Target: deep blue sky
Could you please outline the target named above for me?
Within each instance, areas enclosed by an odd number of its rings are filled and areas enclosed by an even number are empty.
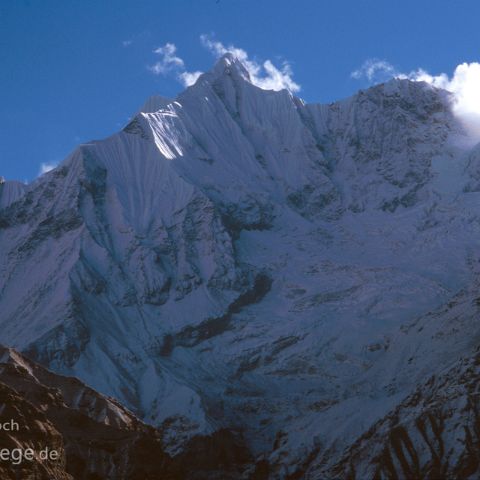
[[[327,102],[347,96],[365,85],[349,75],[369,57],[385,59],[404,72],[421,67],[433,73],[451,73],[458,63],[479,61],[479,33],[480,4],[477,0],[457,2],[442,0],[429,1],[347,0],[81,0],[0,0],[0,174],[10,179],[31,180],[37,176],[41,163],[58,163],[80,142],[104,137],[120,129],[148,96],[157,93],[172,97],[183,88],[173,77],[155,76],[145,68],[157,59],[151,50],[168,42],[175,43],[189,70],[208,70],[214,62],[213,56],[199,44],[200,34],[212,34],[225,44],[234,44],[260,60],[282,58],[291,62],[295,80],[302,88],[299,96],[310,102]],[[121,43],[127,40],[132,42],[127,48]]]

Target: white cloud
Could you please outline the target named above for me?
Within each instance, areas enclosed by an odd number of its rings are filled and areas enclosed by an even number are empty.
[[[157,62],[152,65],[148,67],[154,74],[162,74],[164,75],[173,70],[184,69],[184,61],[175,54],[177,49],[175,45],[171,43],[167,43],[162,47],[160,47],[154,50],[154,53],[158,54],[160,58]]]
[[[387,61],[374,58],[365,61],[360,68],[351,73],[351,77],[356,79],[360,79],[365,78],[371,83],[378,83],[385,80],[398,76],[398,73],[394,67]]]
[[[454,97],[453,111],[462,122],[472,136],[476,141],[480,136],[480,63],[476,62],[459,64],[455,69],[452,76],[445,73],[437,75],[432,75],[423,69],[420,68],[409,73],[403,73],[398,71],[389,63],[384,60],[370,59],[365,62],[360,68],[352,73],[352,77],[358,79],[365,78],[371,83],[376,83],[387,80],[391,78],[403,78],[415,81],[424,81],[438,88],[444,89],[453,93]]]
[[[154,50],[154,53],[160,56],[160,59],[152,65],[148,66],[148,69],[153,73],[157,75],[164,75],[174,74],[179,82],[183,84],[186,87],[194,84],[198,78],[203,72],[197,71],[190,72],[186,70],[184,61],[176,54],[177,48],[175,44],[171,43],[166,43],[165,45]]]
[[[193,85],[197,80],[199,77],[203,72],[200,71],[196,71],[192,72],[184,71],[178,75],[178,77],[181,82],[186,87]]]
[[[57,164],[52,162],[45,162],[47,163],[42,163],[40,166],[39,175],[43,175],[43,174],[47,173],[57,167]]]
[[[216,41],[207,35],[200,35],[202,45],[212,52],[217,58],[227,53],[231,53],[244,65],[250,76],[252,83],[263,89],[278,90],[287,89],[293,92],[299,91],[301,87],[292,79],[293,73],[290,65],[287,61],[283,62],[281,68],[277,68],[271,60],[267,60],[260,64],[256,61],[251,59],[246,51],[233,45],[227,46],[223,45],[220,41]]]
[[[131,45],[133,42],[133,41],[129,39],[130,40],[124,40],[122,41],[122,45],[123,47],[127,47]]]
[[[293,81],[292,77],[293,73],[290,64],[287,62],[283,62],[281,70],[275,67],[270,60],[266,60],[263,65],[267,75],[262,78],[257,77],[256,84],[260,87],[265,89],[278,90],[285,88],[293,92],[299,91],[301,87]]]
[[[474,62],[470,63],[463,63],[457,66],[451,77],[444,73],[434,76],[420,69],[409,77],[415,80],[427,82],[435,86],[449,91],[453,93],[455,98],[454,111],[463,122],[471,134],[476,138],[480,138],[480,63]]]

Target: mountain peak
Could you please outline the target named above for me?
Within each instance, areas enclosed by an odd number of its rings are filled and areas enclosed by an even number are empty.
[[[120,134],[79,147],[58,169],[25,188],[8,182],[0,186],[0,339],[61,374],[74,375],[120,402],[159,429],[166,449],[176,457],[196,435],[218,432],[220,428],[243,430],[255,458],[265,458],[274,472],[296,472],[303,478],[338,478],[338,474],[304,473],[305,465],[326,470],[360,439],[368,441],[359,453],[385,445],[391,437],[389,410],[400,420],[411,418],[410,443],[423,442],[416,419],[431,433],[430,415],[417,417],[424,405],[398,404],[418,391],[435,400],[444,390],[432,390],[426,382],[476,352],[479,259],[478,204],[480,169],[476,152],[463,151],[449,140],[459,127],[441,90],[403,78],[380,84],[331,105],[305,104],[286,91],[265,90],[264,76],[240,54],[228,53],[172,102],[158,96],[147,101],[146,114],[138,114]],[[412,450],[421,461],[441,439],[447,453],[458,444],[456,459],[463,462],[476,439],[457,443],[455,426]],[[458,403],[458,425],[474,430]]]
[[[240,77],[250,82],[251,82],[251,78],[249,73],[243,62],[234,54],[230,52],[227,52],[217,61],[212,70],[206,74],[215,77],[213,78],[218,78],[226,75],[231,76]]]
[[[173,100],[163,96],[159,95],[151,95],[145,102],[139,110],[139,112],[146,113],[152,113],[164,108],[173,101]]]

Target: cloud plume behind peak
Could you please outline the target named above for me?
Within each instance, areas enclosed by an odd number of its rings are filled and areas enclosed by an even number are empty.
[[[201,35],[200,39],[203,46],[211,52],[218,58],[227,53],[231,53],[244,65],[250,76],[251,82],[255,85],[263,89],[270,90],[277,90],[287,89],[293,93],[297,92],[301,89],[300,85],[293,80],[293,73],[290,64],[285,60],[279,69],[272,61],[268,59],[261,63],[251,58],[246,51],[233,45],[225,46],[222,42],[215,40],[209,35]]]
[[[287,89],[292,92],[298,92],[301,86],[293,80],[293,74],[291,66],[287,61],[283,61],[280,66],[276,66],[272,60],[268,59],[262,62],[258,62],[250,57],[246,51],[232,45],[226,46],[221,42],[208,35],[200,35],[200,44],[218,58],[227,53],[231,53],[244,65],[250,76],[250,79],[253,84],[263,89],[272,90],[278,90]],[[175,44],[168,42],[164,45],[157,48],[152,52],[159,56],[157,61],[147,67],[154,75],[170,76],[174,76],[183,86],[187,87],[195,83],[198,78],[203,72],[199,71],[189,71],[186,67],[185,61],[177,55],[177,48]]]
[[[451,76],[445,73],[433,75],[421,68],[409,73],[404,73],[398,70],[386,60],[374,59],[369,59],[359,68],[351,74],[352,78],[359,79],[365,79],[371,84],[382,82],[394,78],[409,79],[413,81],[422,81],[454,93],[454,100],[453,111],[474,141],[480,140],[480,63],[476,62],[459,64]]]

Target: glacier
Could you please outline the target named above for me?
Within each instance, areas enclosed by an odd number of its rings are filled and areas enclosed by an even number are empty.
[[[108,138],[79,145],[59,166],[27,185],[9,181],[0,184],[0,343],[14,348],[57,373],[77,377],[95,389],[118,400],[147,423],[162,427],[167,452],[176,455],[190,438],[225,428],[241,432],[256,458],[268,462],[270,478],[331,478],[348,471],[352,479],[395,472],[406,479],[411,471],[400,461],[389,470],[378,470],[368,452],[385,448],[385,422],[395,410],[408,417],[428,407],[407,404],[411,394],[433,387],[427,381],[473,360],[478,343],[480,248],[480,151],[452,111],[452,94],[423,82],[396,79],[361,91],[347,99],[329,104],[309,104],[287,91],[267,91],[254,86],[241,62],[229,53],[174,100],[154,95],[121,131]],[[362,435],[374,431],[367,447]],[[431,462],[423,448],[427,473]]]

